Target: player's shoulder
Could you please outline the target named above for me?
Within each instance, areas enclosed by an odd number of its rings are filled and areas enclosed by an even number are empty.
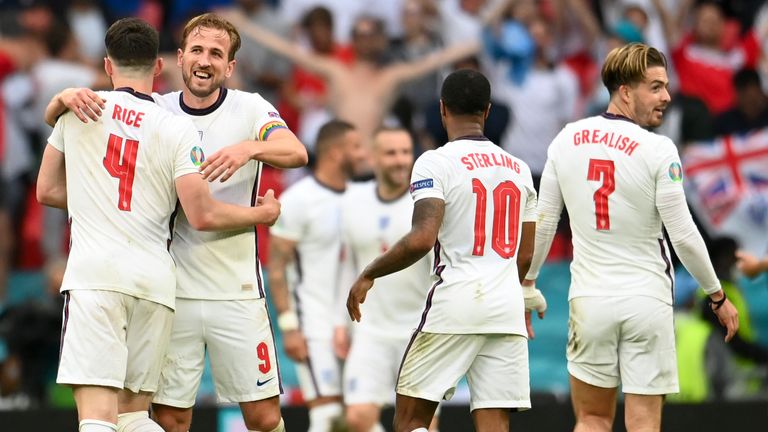
[[[275,111],[273,105],[257,92],[249,92],[236,89],[227,89],[227,98],[232,106],[243,107],[247,107],[250,109],[271,111]]]
[[[295,199],[305,199],[312,196],[312,193],[318,191],[319,189],[317,182],[313,176],[309,175],[304,177],[287,187],[282,194],[280,198],[281,201]]]
[[[181,91],[175,91],[162,94],[155,92],[152,93],[152,97],[158,105],[162,108],[167,110],[176,111],[180,104]]]
[[[344,206],[357,206],[361,203],[369,201],[371,197],[375,196],[375,192],[376,184],[374,180],[368,180],[370,181],[354,182],[349,183],[343,195],[342,200]]]

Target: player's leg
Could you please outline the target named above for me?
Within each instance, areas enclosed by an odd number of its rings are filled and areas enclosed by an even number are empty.
[[[161,426],[149,418],[148,414],[153,394],[157,390],[171,335],[171,330],[174,318],[174,311],[166,306],[148,300],[133,298],[127,327],[126,338],[128,349],[128,358],[125,383],[125,388],[119,395],[118,432],[163,432]]]
[[[396,387],[395,432],[426,431],[430,424],[439,401],[451,398],[460,379],[469,369],[477,353],[482,347],[482,340],[471,335],[456,335],[415,332],[407,348],[403,358]]]
[[[625,394],[625,424],[629,432],[642,431],[659,431],[661,427],[661,419],[663,400],[663,395],[678,392],[677,366],[672,306],[654,298],[653,297],[627,297],[620,307],[626,319],[622,324],[622,337],[619,347],[619,359],[622,387]],[[654,320],[648,320],[647,316],[653,316]]]
[[[164,359],[157,390],[154,394],[152,402],[152,418],[167,432],[187,432],[191,425],[193,412],[192,410],[203,372],[205,363],[205,343],[203,335],[205,330],[202,311],[203,307],[201,300],[177,299],[170,341]]]
[[[118,390],[123,387],[128,353],[125,341],[124,329],[127,323],[127,313],[124,301],[127,296],[114,292],[94,290],[72,290],[65,293],[60,358],[57,383],[72,386],[82,432],[99,432],[116,430],[118,407]]]
[[[466,335],[483,341],[481,349],[477,353],[467,373],[467,379],[471,397],[470,406],[476,430],[482,432],[507,432],[509,428],[509,410],[528,410],[531,406],[527,339],[521,335],[499,334],[488,334],[486,335]]]
[[[571,399],[576,420],[576,425],[573,432],[606,432],[611,431],[615,415],[617,388],[605,388],[592,385],[582,381],[572,375],[570,377]]]
[[[628,432],[657,432],[661,430],[661,419],[663,400],[662,395],[647,395],[625,394],[625,424]]]
[[[343,409],[341,391],[341,371],[340,364],[334,353],[331,339],[321,339],[307,338],[308,356],[306,361],[296,365],[296,371],[300,386],[309,411],[309,417],[310,423],[308,432],[329,432],[334,421],[343,416]]]
[[[229,403],[239,403],[247,429],[251,431],[267,431],[280,430],[282,422],[279,400],[281,385],[275,342],[264,298],[233,301],[204,301],[204,317],[206,324],[206,342],[216,389],[219,401]]]
[[[381,406],[392,403],[392,390],[396,384],[397,374],[404,350],[410,338],[404,341],[400,339],[385,338],[361,330],[355,332],[344,367],[344,392],[345,414],[347,425],[352,432],[367,432],[383,430],[380,421]]]
[[[567,350],[568,368],[571,386],[571,398],[576,419],[575,431],[610,431],[614,420],[617,389],[620,382],[618,350],[621,321],[617,308],[618,299],[614,297],[603,298],[599,297],[579,297],[570,300],[569,335]]]

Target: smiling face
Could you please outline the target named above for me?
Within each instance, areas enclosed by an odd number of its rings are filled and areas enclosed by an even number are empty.
[[[646,70],[645,79],[641,82],[630,85],[624,85],[619,91],[624,93],[627,101],[627,105],[634,121],[642,127],[658,127],[662,122],[664,110],[666,109],[671,99],[668,89],[668,79],[666,69],[660,66],[650,67]]]
[[[183,45],[183,49],[178,49],[178,64],[181,68],[183,80],[187,89],[196,97],[203,98],[210,96],[223,85],[224,81],[231,76],[235,65],[235,60],[229,60],[231,42],[228,31],[199,26],[192,30],[187,36]]]
[[[377,133],[374,138],[373,157],[373,163],[376,177],[378,182],[390,189],[395,189],[406,188],[410,182],[410,176],[413,163],[413,143],[410,135],[407,131],[398,129],[392,130],[383,130]]]

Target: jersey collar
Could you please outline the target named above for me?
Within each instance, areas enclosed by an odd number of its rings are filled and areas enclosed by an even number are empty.
[[[179,95],[179,104],[182,110],[187,114],[197,116],[203,116],[212,113],[222,105],[226,97],[228,91],[226,87],[221,87],[219,95],[217,99],[213,104],[208,107],[204,108],[194,108],[190,107],[184,103],[183,98],[183,90]]]
[[[629,118],[620,114],[615,114],[607,112],[604,112],[600,115],[603,117],[610,120],[619,120],[626,121],[631,123],[636,124],[636,122]]]
[[[129,87],[121,87],[119,88],[115,88],[114,91],[120,91],[128,93],[140,99],[146,100],[154,103],[154,99],[149,95],[135,91],[133,88]]]

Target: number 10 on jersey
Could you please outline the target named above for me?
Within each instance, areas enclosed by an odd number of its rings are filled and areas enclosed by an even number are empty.
[[[492,211],[492,234],[491,247],[498,255],[505,259],[515,256],[519,236],[518,229],[520,213],[521,192],[515,183],[511,181],[505,181],[498,184],[493,191],[493,200],[489,210],[487,200],[487,190],[484,184],[477,178],[472,178],[472,184],[473,192],[476,196],[473,252],[473,256],[483,256],[485,252],[486,234],[486,215],[488,210]]]
[[[138,151],[139,141],[127,139],[110,133],[106,154],[103,160],[103,166],[112,177],[119,179],[119,192],[118,207],[120,210],[130,212],[131,210],[132,191],[134,179],[136,159]]]

